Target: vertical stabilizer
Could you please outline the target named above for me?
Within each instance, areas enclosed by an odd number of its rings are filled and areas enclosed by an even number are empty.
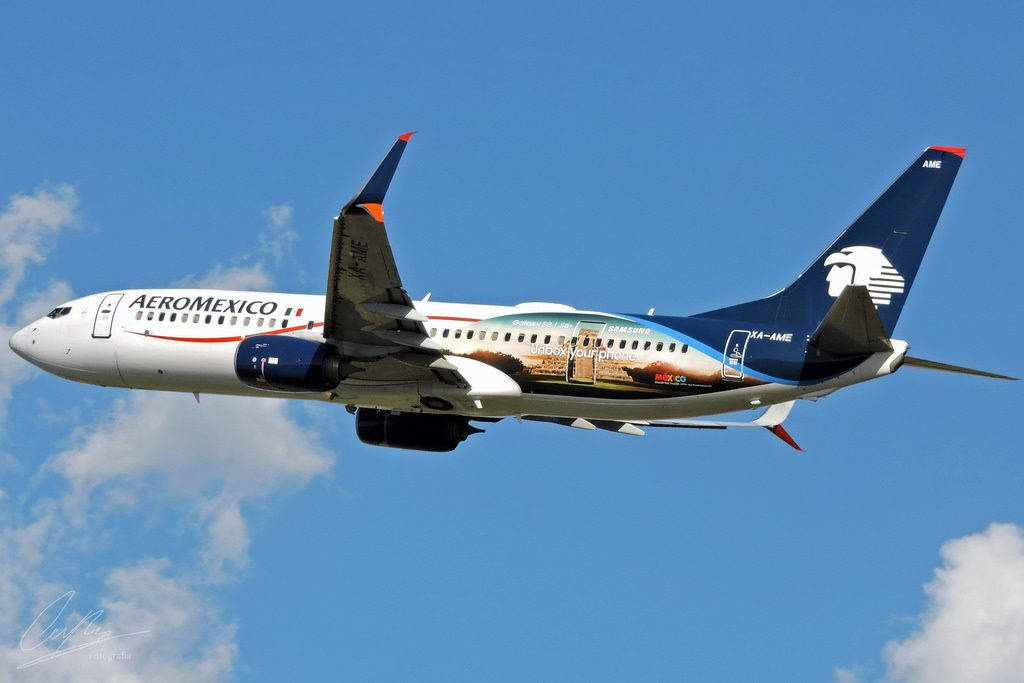
[[[927,149],[787,288],[770,297],[700,314],[696,317],[797,325],[806,328],[813,328],[824,318],[845,288],[850,285],[866,287],[887,334],[892,334],[966,150],[962,148],[933,146]]]

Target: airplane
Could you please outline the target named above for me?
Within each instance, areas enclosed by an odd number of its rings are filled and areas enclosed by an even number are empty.
[[[205,393],[315,400],[343,404],[354,416],[357,435],[366,444],[438,452],[452,451],[485,424],[510,417],[640,436],[645,428],[722,429],[740,427],[765,428],[795,449],[802,450],[782,425],[797,399],[818,399],[839,389],[894,373],[903,365],[1007,380],[1016,378],[910,356],[908,342],[891,337],[966,150],[958,147],[928,146],[880,196],[788,286],[771,296],[688,316],[609,313],[538,301],[506,306],[412,300],[400,278],[385,227],[382,203],[412,133],[400,135],[362,188],[341,209],[334,222],[325,295],[202,289],[125,289],[94,294],[66,302],[14,334],[8,343],[16,354],[48,372],[70,380],[104,386],[193,393],[197,401]],[[706,418],[751,408],[764,411],[751,421]]]

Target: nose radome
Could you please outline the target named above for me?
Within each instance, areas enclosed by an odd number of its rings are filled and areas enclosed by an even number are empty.
[[[9,340],[9,346],[19,356],[27,359],[28,335],[26,328],[22,328],[14,333]]]

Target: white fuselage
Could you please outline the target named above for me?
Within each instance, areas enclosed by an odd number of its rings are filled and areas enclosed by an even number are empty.
[[[105,386],[168,391],[307,399],[394,410],[428,410],[419,403],[422,396],[439,396],[454,403],[459,414],[481,416],[536,415],[621,420],[685,418],[764,406],[811,394],[819,394],[895,371],[906,351],[906,343],[896,342],[894,352],[876,354],[852,371],[817,384],[764,384],[705,395],[625,400],[521,392],[516,383],[492,367],[469,358],[446,355],[471,385],[467,390],[441,383],[347,379],[331,392],[288,393],[262,390],[242,383],[235,373],[235,355],[239,341],[252,335],[279,334],[323,342],[324,295],[201,290],[122,290],[86,296],[64,304],[69,313],[39,319],[20,330],[9,340],[12,350],[49,373],[76,381]],[[529,311],[576,311],[556,304],[522,304],[513,307],[418,301],[414,307],[429,319],[428,328],[442,348],[455,331],[480,320]],[[184,301],[214,301],[187,309]],[[143,296],[147,305],[131,306]]]

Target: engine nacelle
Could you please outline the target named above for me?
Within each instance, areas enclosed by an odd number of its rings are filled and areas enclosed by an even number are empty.
[[[323,392],[335,388],[341,380],[342,359],[335,348],[327,344],[283,335],[258,335],[243,339],[237,347],[235,359],[236,376],[244,383],[261,390],[291,392]]]
[[[446,452],[451,451],[472,434],[484,431],[469,425],[469,419],[463,416],[413,413],[403,413],[394,414],[387,410],[359,408],[356,413],[356,431],[360,440],[371,445],[438,452]]]

